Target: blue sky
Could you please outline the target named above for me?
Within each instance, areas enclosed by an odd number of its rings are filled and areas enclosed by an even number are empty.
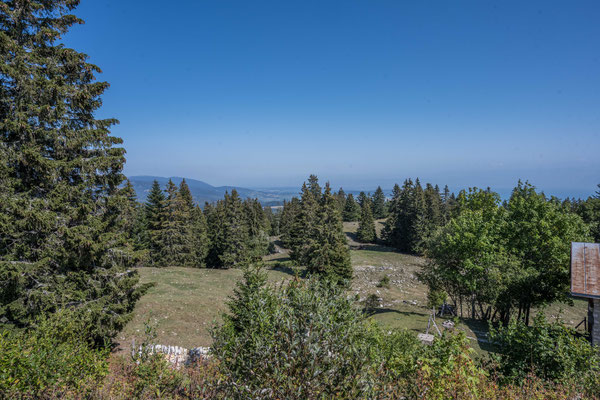
[[[349,188],[389,187],[409,176],[451,187],[488,186],[501,191],[513,186],[520,177],[553,194],[585,196],[593,193],[600,175],[600,1],[353,1],[227,1],[83,0],[76,12],[87,24],[73,28],[64,41],[87,54],[104,71],[100,78],[110,83],[100,116],[117,118],[122,122],[112,132],[124,138],[128,156],[125,172],[129,175],[186,176],[218,185],[263,186],[298,186],[310,172]]]

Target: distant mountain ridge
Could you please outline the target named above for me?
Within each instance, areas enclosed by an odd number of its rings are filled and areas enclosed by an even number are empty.
[[[222,186],[216,187],[202,181],[188,178],[185,178],[194,199],[199,205],[203,206],[205,202],[211,203],[223,198],[225,192],[231,193],[232,189],[236,189],[241,198],[256,198],[265,206],[281,205],[284,199],[288,199],[297,194],[298,190],[292,192],[286,189],[278,190],[274,189],[262,190],[251,189],[234,186]],[[151,188],[153,181],[157,180],[163,190],[170,179],[178,186],[184,178],[180,177],[137,176],[127,177],[133,186],[139,201],[144,202]]]

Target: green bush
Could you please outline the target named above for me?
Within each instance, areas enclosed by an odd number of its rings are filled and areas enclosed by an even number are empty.
[[[239,284],[230,305],[230,313],[225,315],[224,323],[213,332],[213,353],[220,363],[221,372],[226,378],[224,388],[226,396],[249,398],[279,398],[296,399],[319,398],[362,398],[370,386],[369,329],[362,314],[338,288],[314,278],[303,281],[294,279],[288,284],[275,289],[265,286],[266,278],[263,273],[246,270],[243,284]]]
[[[559,322],[549,323],[542,312],[534,318],[532,326],[528,326],[521,322],[512,321],[508,326],[490,329],[490,336],[499,349],[499,355],[493,358],[498,363],[499,371],[504,381],[519,382],[532,373],[539,377],[548,381],[573,384],[591,393],[600,393],[600,356],[597,348],[591,346],[585,338],[578,337],[575,331]]]
[[[35,328],[25,331],[4,331],[0,336],[0,398],[17,398],[28,397],[39,398],[51,394],[56,397],[61,397],[61,393],[66,397],[66,393],[83,393],[90,387],[100,382],[107,372],[107,359],[109,352],[108,348],[96,349],[84,339],[89,336],[89,327],[66,311],[61,311],[48,318],[41,319]]]
[[[389,288],[390,286],[390,280],[389,276],[385,275],[380,279],[380,280],[376,286],[382,288]]]

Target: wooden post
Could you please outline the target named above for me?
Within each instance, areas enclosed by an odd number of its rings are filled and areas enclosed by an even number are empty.
[[[594,299],[589,299],[588,306],[588,330],[590,334],[590,339],[592,344],[600,346],[600,299]]]

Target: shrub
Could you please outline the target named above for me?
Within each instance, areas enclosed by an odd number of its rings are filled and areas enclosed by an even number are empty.
[[[371,385],[369,372],[370,366],[368,342],[369,329],[361,312],[344,296],[339,288],[314,278],[303,281],[296,279],[276,289],[265,286],[264,273],[247,270],[230,303],[230,313],[224,316],[224,323],[213,331],[214,340],[213,353],[221,365],[221,373],[226,377],[224,387],[226,397],[307,399],[318,398],[352,398],[363,397]]]
[[[390,286],[390,280],[389,276],[385,275],[380,279],[380,280],[376,286],[382,288],[389,288]]]
[[[490,336],[499,349],[499,355],[493,358],[498,364],[499,372],[503,381],[520,383],[528,374],[534,374],[547,381],[572,384],[590,393],[600,393],[600,357],[598,353],[598,349],[590,345],[584,338],[578,337],[575,331],[559,322],[549,323],[542,312],[534,318],[532,326],[528,326],[521,322],[511,321],[508,326],[490,330]]]
[[[6,331],[0,334],[0,398],[21,398],[25,397],[40,398],[48,396],[67,397],[67,393],[78,393],[82,394],[94,385],[99,383],[107,372],[106,360],[109,352],[109,348],[95,349],[84,338],[89,336],[89,327],[66,311],[59,311],[51,317],[39,320],[35,328],[25,331]]]

